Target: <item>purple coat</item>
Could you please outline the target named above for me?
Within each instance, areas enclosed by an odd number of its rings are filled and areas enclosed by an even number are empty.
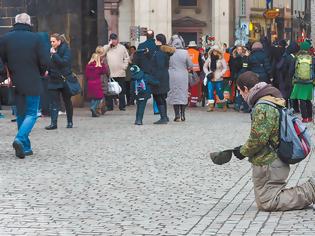
[[[102,62],[102,67],[96,67],[96,62],[92,62],[86,66],[85,74],[86,76],[88,88],[88,95],[87,93],[88,98],[95,99],[102,99],[104,96],[102,86],[102,75],[107,74],[109,74],[109,70],[107,65],[103,63]]]

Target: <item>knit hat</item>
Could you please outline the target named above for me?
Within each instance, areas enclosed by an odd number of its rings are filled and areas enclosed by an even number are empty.
[[[301,43],[300,46],[300,50],[308,51],[311,47],[310,43],[305,41]]]
[[[263,46],[261,42],[255,42],[252,46],[252,50],[257,49],[263,49]]]
[[[134,77],[141,71],[139,67],[136,65],[134,65],[130,67],[131,76]]]

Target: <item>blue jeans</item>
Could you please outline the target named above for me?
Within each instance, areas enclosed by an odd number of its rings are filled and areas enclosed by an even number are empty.
[[[219,81],[213,82],[209,81],[211,82],[208,82],[208,100],[213,100],[215,101],[214,93],[214,89],[216,91],[216,95],[218,96],[220,100],[223,100],[224,99],[223,90],[223,81]]]
[[[98,107],[101,101],[101,99],[91,99],[90,104],[90,109],[94,111],[96,111],[96,110]]]
[[[29,135],[31,132],[36,122],[37,118],[38,107],[39,107],[40,96],[25,96],[25,103],[27,104],[24,104],[25,108],[17,106],[17,118],[18,132],[15,138],[15,139],[19,141],[23,144],[24,148],[24,152],[28,152],[31,151],[31,144],[29,139]],[[20,110],[24,110],[24,114],[22,116],[19,111]]]

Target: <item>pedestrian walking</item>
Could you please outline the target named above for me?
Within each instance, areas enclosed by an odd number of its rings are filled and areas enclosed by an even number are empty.
[[[203,68],[204,72],[206,76],[204,82],[208,87],[208,101],[207,106],[209,107],[208,112],[214,111],[214,106],[216,99],[214,93],[215,92],[219,99],[217,102],[223,105],[223,111],[227,111],[227,106],[225,98],[224,100],[223,89],[223,76],[226,72],[227,68],[226,62],[223,57],[223,54],[217,45],[214,45],[209,52],[209,54],[208,58],[205,62]]]
[[[103,55],[95,53],[93,53],[91,58],[89,62],[86,67],[85,71],[86,79],[87,79],[88,93],[87,95],[90,100],[90,110],[92,114],[92,117],[98,117],[97,110],[104,96],[102,85],[102,75],[107,74],[108,76],[109,72],[108,66],[103,62],[105,54]]]
[[[115,81],[119,83],[119,84],[122,89],[121,93],[118,95],[119,99],[119,108],[121,111],[125,111],[126,102],[125,98],[126,90],[126,86],[125,82],[126,72],[129,62],[129,55],[127,50],[124,46],[119,43],[117,34],[113,33],[110,36],[110,40],[109,44],[104,46],[106,59],[109,66],[110,71],[110,75]],[[107,96],[106,100],[107,104],[107,108],[109,111],[114,109],[113,108],[113,102],[114,96]]]
[[[148,99],[151,98],[151,86],[158,85],[159,83],[158,81],[154,79],[155,78],[151,76],[147,74],[146,74],[142,71],[140,69],[137,65],[134,65],[130,67],[130,68],[132,83],[131,82],[132,91],[136,100],[137,105],[136,116],[135,125],[142,125],[143,123],[143,118],[145,109],[147,102]]]
[[[20,158],[33,154],[33,153],[29,136],[37,120],[37,114],[39,107],[40,96],[42,87],[40,79],[47,69],[49,62],[49,55],[45,50],[44,45],[39,35],[32,32],[31,22],[31,18],[27,13],[22,13],[15,16],[15,23],[11,31],[3,36],[0,41],[0,56],[5,64],[7,65],[13,84],[16,90],[15,98],[17,110],[17,123],[18,131],[13,143],[13,146],[15,150],[15,155]]]
[[[175,116],[174,121],[177,122],[181,121],[185,121],[185,109],[188,103],[188,70],[192,70],[193,64],[188,53],[184,48],[185,46],[184,41],[182,37],[178,35],[172,35],[169,45],[176,48],[175,53],[171,56],[169,66],[169,71],[168,69],[169,74],[170,90],[168,93],[168,102],[173,105]]]
[[[160,114],[160,120],[159,120],[153,124],[167,124],[169,120],[167,113],[167,105],[166,101],[167,95],[170,89],[169,82],[169,72],[168,74],[170,56],[174,53],[175,49],[168,46],[166,46],[166,37],[162,34],[158,34],[156,37],[156,42],[157,48],[153,55],[153,71],[152,76],[153,74],[154,79],[159,81],[159,84],[151,87],[154,99],[157,103]]]
[[[254,72],[245,72],[238,78],[237,83],[238,88],[241,94],[250,107],[253,107],[251,129],[249,137],[245,144],[237,148],[235,148],[233,152],[236,157],[241,160],[247,157],[252,166],[252,179],[254,186],[254,191],[256,203],[259,210],[268,211],[282,211],[302,209],[310,205],[315,203],[315,183],[314,176],[310,178],[307,182],[301,185],[290,188],[285,188],[287,179],[290,172],[290,166],[280,160],[274,147],[279,147],[280,114],[277,108],[265,103],[257,103],[261,101],[268,101],[280,107],[285,107],[285,101],[282,97],[280,91],[272,86],[264,82],[259,82],[260,80]]]
[[[68,91],[67,86],[65,80],[70,76],[72,76],[72,68],[71,70],[72,57],[70,49],[66,40],[64,36],[57,33],[55,33],[50,36],[51,47],[50,52],[51,56],[51,60],[48,74],[49,74],[48,88],[49,92],[50,100],[50,104],[51,124],[45,127],[46,130],[53,130],[57,129],[58,114],[61,108],[60,96],[62,96],[65,106],[66,113],[67,119],[67,124],[66,128],[73,128],[73,107],[71,99],[71,95]]]
[[[292,93],[289,99],[295,99],[299,100],[300,104],[300,109],[302,117],[302,122],[307,123],[312,122],[313,120],[312,102],[313,98],[313,86],[314,88],[313,81],[314,83],[313,72],[314,68],[312,56],[308,53],[311,46],[309,42],[304,42],[300,44],[300,50],[296,57],[296,64],[294,76],[294,84]]]
[[[134,56],[136,52],[136,47],[134,46],[130,46],[129,49],[129,64],[126,73],[126,94],[127,106],[134,105],[134,99],[135,101],[132,91],[131,82],[132,84],[131,78],[131,74],[130,69],[133,64],[134,64],[133,59],[134,61]]]

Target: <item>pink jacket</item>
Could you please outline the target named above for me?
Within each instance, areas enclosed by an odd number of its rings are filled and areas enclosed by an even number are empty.
[[[96,63],[97,62],[92,62],[86,66],[85,74],[86,76],[88,88],[88,92],[87,96],[92,99],[102,99],[104,96],[102,86],[102,75],[107,74],[109,74],[109,70],[107,65],[103,63],[101,67],[95,67]]]

